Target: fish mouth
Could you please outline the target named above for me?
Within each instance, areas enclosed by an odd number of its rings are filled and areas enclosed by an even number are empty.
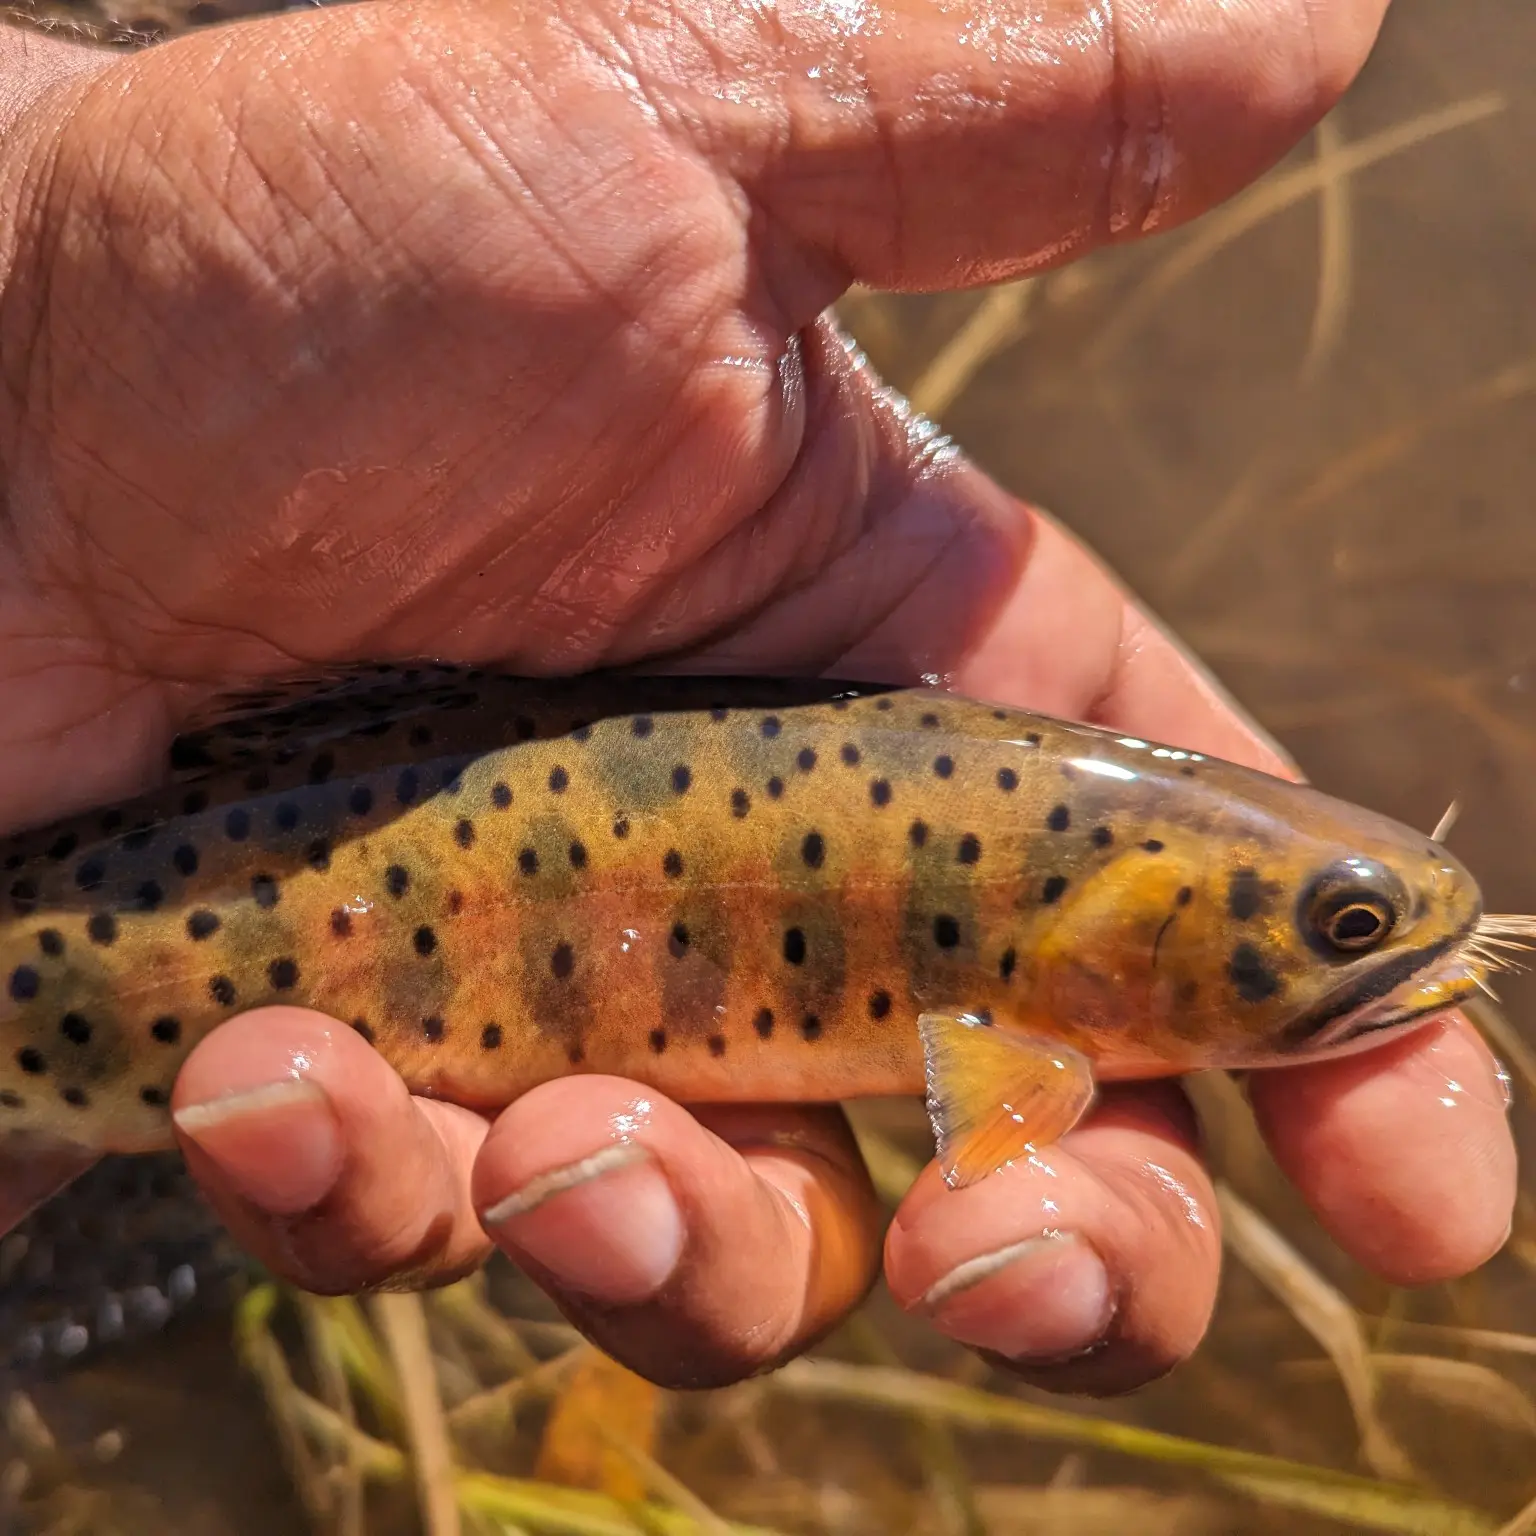
[[[1337,1054],[1342,1048],[1389,1030],[1397,1029],[1457,1005],[1485,984],[1486,961],[1478,952],[1478,919],[1474,917],[1461,929],[1424,948],[1405,953],[1360,978],[1334,989],[1286,1029],[1281,1048],[1293,1061],[1298,1054]]]

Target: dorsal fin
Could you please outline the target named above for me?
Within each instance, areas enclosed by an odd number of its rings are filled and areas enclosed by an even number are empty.
[[[215,696],[193,712],[168,749],[171,779],[182,783],[215,772],[293,757],[316,745],[355,730],[359,716],[382,722],[392,722],[438,707],[463,684],[485,676],[484,669],[427,661],[417,663],[373,664],[338,667]]]

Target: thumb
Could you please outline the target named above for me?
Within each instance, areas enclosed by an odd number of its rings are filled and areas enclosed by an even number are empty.
[[[633,35],[641,67],[660,82],[676,117],[753,198],[767,227],[825,265],[838,288],[851,278],[876,287],[922,289],[986,282],[1070,259],[1106,241],[1134,238],[1187,220],[1237,191],[1279,159],[1329,109],[1361,68],[1378,32],[1388,0],[1005,0],[851,0],[837,4],[786,0],[765,26],[760,8],[708,4],[680,47],[677,28]]]

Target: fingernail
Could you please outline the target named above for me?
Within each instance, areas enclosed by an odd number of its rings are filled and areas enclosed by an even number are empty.
[[[341,1132],[327,1096],[317,1084],[305,1079],[283,1080],[178,1108],[173,1117],[176,1125],[213,1162],[223,1179],[245,1200],[272,1215],[294,1215],[314,1207],[327,1195],[340,1176],[343,1158]]]
[[[665,1176],[645,1147],[629,1143],[606,1147],[590,1157],[537,1177],[482,1212],[482,1220],[492,1234],[550,1274],[562,1286],[608,1305],[634,1305],[651,1298],[674,1272],[685,1238],[682,1217]]]
[[[1114,1315],[1114,1295],[1104,1262],[1088,1243],[1071,1235],[1048,1234],[1016,1243],[964,1262],[931,1286],[920,1304],[941,1331],[960,1342],[988,1350],[1012,1360],[1054,1360],[1080,1354],[1102,1340]]]

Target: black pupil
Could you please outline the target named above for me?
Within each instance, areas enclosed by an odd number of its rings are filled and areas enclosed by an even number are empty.
[[[1336,915],[1330,926],[1330,935],[1337,943],[1358,943],[1376,937],[1384,926],[1384,920],[1378,912],[1367,906],[1358,905],[1348,907]]]

